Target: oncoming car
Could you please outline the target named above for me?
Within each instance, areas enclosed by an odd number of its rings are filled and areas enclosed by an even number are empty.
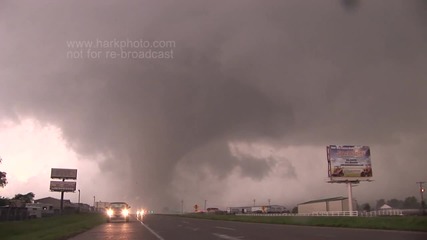
[[[144,221],[144,217],[146,213],[146,210],[142,209],[140,211],[139,209],[136,213],[136,216],[137,220],[141,221],[142,222]]]
[[[112,220],[124,220],[125,222],[129,222],[129,220],[130,210],[129,212],[130,206],[125,202],[111,202],[109,207],[106,210],[107,223],[108,222],[110,222]]]

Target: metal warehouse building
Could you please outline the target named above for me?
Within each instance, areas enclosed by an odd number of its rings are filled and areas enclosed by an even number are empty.
[[[268,206],[256,206],[236,207],[228,207],[227,210],[228,213],[240,214],[251,213],[283,213],[288,212],[286,208],[286,207],[279,205],[270,205]]]
[[[334,197],[336,198],[331,198],[315,200],[302,203],[298,204],[298,213],[301,214],[309,214],[315,212],[320,212],[341,211],[349,211],[348,200],[348,198],[344,197]],[[356,206],[355,202],[352,206]]]

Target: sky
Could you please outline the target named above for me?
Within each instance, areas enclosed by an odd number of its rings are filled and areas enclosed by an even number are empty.
[[[300,202],[347,195],[346,185],[327,183],[326,146],[332,144],[370,145],[374,181],[361,183],[353,189],[353,196],[361,203],[393,198],[419,197],[416,181],[427,181],[427,149],[426,106],[427,100],[427,3],[421,0],[360,1],[356,0],[304,1],[255,0],[215,1],[151,1],[7,1],[0,1],[0,116],[0,170],[7,172],[8,184],[0,192],[0,196],[12,197],[18,193],[34,192],[37,198],[50,196],[60,198],[59,193],[49,191],[50,168],[78,168],[77,188],[81,190],[81,201],[92,205],[95,196],[96,201],[127,201],[134,206],[157,210],[180,210],[182,201],[189,212],[195,204],[221,208],[257,204],[279,204],[291,208]],[[65,193],[65,198],[77,202],[77,193]]]

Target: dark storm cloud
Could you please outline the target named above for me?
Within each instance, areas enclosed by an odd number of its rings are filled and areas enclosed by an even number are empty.
[[[360,1],[358,0],[340,0],[344,8],[348,10],[353,10],[357,9],[357,8],[360,3]]]
[[[245,157],[247,158],[242,159],[240,164],[241,172],[242,176],[247,177],[251,177],[258,180],[262,180],[271,170],[275,165],[276,163],[273,159],[269,159],[266,161],[261,161],[258,159],[251,158]]]
[[[161,207],[173,199],[174,191],[171,185],[179,162],[192,162],[194,171],[210,164],[209,170],[216,176],[226,177],[236,168],[241,168],[243,175],[260,181],[271,172],[276,162],[249,158],[237,160],[228,153],[227,141],[249,141],[261,138],[268,138],[286,145],[324,145],[338,142],[388,144],[398,135],[418,133],[425,136],[424,124],[427,119],[425,108],[427,87],[425,77],[427,28],[423,16],[412,14],[420,10],[410,1],[365,2],[359,1],[302,2],[298,1],[231,1],[203,3],[199,1],[162,2],[152,1],[114,1],[23,4],[9,1],[4,3],[0,17],[1,44],[0,107],[6,119],[17,115],[31,116],[61,126],[70,145],[82,155],[102,153],[109,159],[100,166],[104,172],[124,176],[128,188],[118,187],[130,197],[148,192],[152,193],[143,200]],[[176,42],[173,59],[66,59],[67,40],[86,40],[141,39],[146,40],[172,40]],[[220,157],[207,156],[204,160],[197,161],[191,158],[200,149],[205,149],[206,154]],[[288,176],[297,176],[291,163]],[[213,148],[205,147],[213,142],[221,142]]]

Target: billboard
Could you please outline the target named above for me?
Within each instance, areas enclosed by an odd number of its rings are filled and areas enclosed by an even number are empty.
[[[369,146],[335,145],[327,146],[328,174],[328,175],[332,181],[357,181],[370,180],[372,177],[372,171],[370,154],[370,150]]]
[[[51,171],[51,178],[54,179],[56,178],[61,179],[77,179],[77,169],[68,169],[56,168],[52,168]]]
[[[53,191],[59,191],[70,192],[74,192],[76,189],[76,182],[57,181],[56,181],[50,181],[50,190]]]

